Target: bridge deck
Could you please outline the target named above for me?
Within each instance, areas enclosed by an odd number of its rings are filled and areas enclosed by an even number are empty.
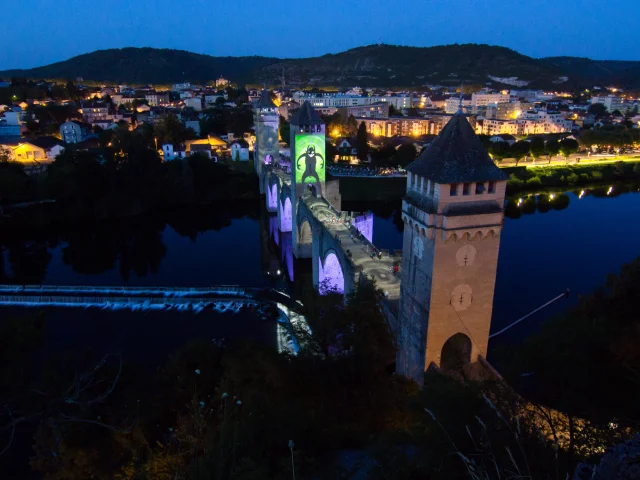
[[[383,290],[391,311],[396,312],[400,294],[400,277],[394,274],[393,269],[394,264],[399,261],[399,257],[390,256],[387,251],[382,251],[382,257],[373,254],[373,246],[366,239],[359,235],[355,228],[344,223],[344,219],[323,199],[316,198],[310,195],[304,195],[303,200],[310,211],[332,237],[337,239],[341,247],[356,267],[362,271],[367,277],[375,280],[378,287]]]

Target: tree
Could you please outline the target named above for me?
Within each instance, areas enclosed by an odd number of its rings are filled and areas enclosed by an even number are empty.
[[[560,150],[560,144],[558,140],[556,139],[551,139],[553,140],[548,140],[546,144],[546,149],[549,162],[550,163],[551,162],[551,158],[552,156],[556,156],[559,154]]]
[[[510,149],[512,157],[516,160],[516,167],[520,160],[528,155],[530,151],[530,142],[523,140],[515,142]]]
[[[588,108],[588,113],[593,114],[597,120],[598,119],[607,115],[608,111],[605,105],[600,103],[592,103]]]
[[[394,107],[393,105],[389,105],[389,116],[394,117],[401,117],[403,116],[401,112]]]
[[[535,160],[541,157],[546,154],[546,149],[544,139],[541,137],[533,137],[530,143],[530,151]]]
[[[155,135],[158,139],[158,144],[161,145],[166,143],[175,144],[183,143],[186,138],[186,130],[185,126],[174,113],[169,113],[166,118],[156,125],[154,131]]]
[[[489,150],[494,160],[498,162],[509,156],[510,152],[510,146],[508,142],[502,141],[498,141],[492,143]]]
[[[367,160],[369,148],[368,143],[368,136],[365,123],[361,122],[358,128],[356,141],[357,155],[359,160],[363,161]]]
[[[413,143],[408,143],[399,146],[397,150],[394,158],[395,164],[400,166],[404,168],[405,167],[415,160],[417,153],[417,149]]]
[[[579,145],[577,141],[569,138],[564,138],[560,143],[560,153],[567,159],[572,154],[578,152]]]
[[[279,131],[282,142],[283,140],[288,146],[290,142],[290,124],[281,114],[279,117]]]
[[[346,137],[352,137],[356,136],[358,129],[358,125],[356,120],[353,115],[349,115],[346,121],[343,126],[343,135]]]

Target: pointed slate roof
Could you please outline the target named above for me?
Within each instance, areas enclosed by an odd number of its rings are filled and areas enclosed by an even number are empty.
[[[454,115],[440,133],[420,156],[406,168],[410,172],[425,177],[437,183],[442,184],[507,180],[508,176],[492,161],[471,126],[462,113],[458,112]]]
[[[271,99],[269,92],[265,89],[263,89],[259,98],[256,104],[255,105],[256,108],[265,108],[263,109],[273,108],[273,109],[277,108],[276,106]]]
[[[295,114],[292,119],[290,123],[294,125],[323,125],[324,123],[319,114],[317,113],[308,100],[302,104],[302,105]]]

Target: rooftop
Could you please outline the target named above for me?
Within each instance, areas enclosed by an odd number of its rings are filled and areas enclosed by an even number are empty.
[[[312,106],[309,101],[305,101],[292,118],[290,123],[293,125],[323,125],[324,123],[320,116],[317,112]]]
[[[272,100],[268,91],[265,88],[261,93],[259,98],[255,105],[255,108],[266,109],[273,109],[277,108]]]
[[[508,176],[496,166],[487,153],[463,113],[457,112],[449,121],[439,134],[417,160],[411,163],[407,168],[409,172],[425,177],[439,184],[447,184],[463,182],[474,182],[508,180]]]

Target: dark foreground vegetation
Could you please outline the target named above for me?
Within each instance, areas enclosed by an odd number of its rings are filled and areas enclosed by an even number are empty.
[[[462,373],[427,373],[424,389],[392,373],[395,348],[393,337],[378,307],[381,294],[369,285],[360,285],[346,306],[337,295],[318,297],[310,291],[304,301],[313,333],[296,332],[304,348],[298,356],[281,355],[271,348],[245,343],[227,347],[209,339],[193,339],[151,372],[114,351],[103,355],[86,344],[62,353],[48,346],[46,312],[4,320],[0,337],[1,461],[9,465],[27,461],[38,476],[50,479],[284,479],[295,478],[353,478],[356,473],[375,479],[528,478],[563,479],[581,462],[597,463],[605,447],[624,441],[638,426],[637,400],[640,390],[637,316],[634,312],[640,281],[640,259],[609,280],[606,287],[585,299],[577,310],[556,321],[517,351],[503,352],[504,370],[513,385],[528,392],[533,389],[519,381],[521,372],[535,372],[532,401],[525,401],[502,383],[472,381]],[[570,416],[550,415],[545,406],[560,408]],[[23,444],[32,436],[28,461]]]

